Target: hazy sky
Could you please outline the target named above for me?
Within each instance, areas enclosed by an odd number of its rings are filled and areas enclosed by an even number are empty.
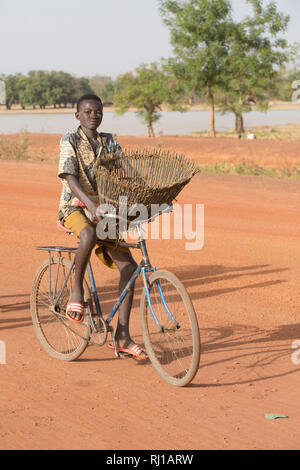
[[[163,24],[158,11],[158,0],[51,0],[0,0],[0,73],[26,73],[30,70],[62,70],[80,76],[109,75],[114,78],[119,74],[132,70],[142,63],[147,63],[172,56],[172,48],[169,41],[169,31]],[[300,41],[299,24],[300,0],[276,0],[279,10],[292,15],[287,36],[290,42]],[[247,13],[246,0],[231,0],[235,13],[240,18]]]

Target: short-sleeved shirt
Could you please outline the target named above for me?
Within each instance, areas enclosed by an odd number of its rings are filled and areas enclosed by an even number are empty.
[[[96,138],[96,145],[92,146],[88,138],[85,134],[80,125],[76,132],[71,132],[66,134],[61,138],[60,145],[60,156],[58,174],[62,181],[62,191],[59,206],[59,219],[62,221],[73,212],[81,209],[73,205],[74,201],[76,197],[70,188],[65,175],[72,175],[76,176],[82,188],[90,198],[94,200],[98,197],[96,179],[94,173],[94,165],[97,159],[101,155],[109,153],[120,152],[121,148],[116,137],[108,133],[97,133]]]

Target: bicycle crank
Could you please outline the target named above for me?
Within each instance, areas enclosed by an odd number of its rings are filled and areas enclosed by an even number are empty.
[[[92,319],[94,324],[91,328],[90,342],[97,345],[101,346],[106,342],[108,333],[109,326],[108,325],[102,317],[98,316],[97,317]]]

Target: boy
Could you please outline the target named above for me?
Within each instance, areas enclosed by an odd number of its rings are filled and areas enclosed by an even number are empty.
[[[60,158],[58,175],[61,179],[63,186],[59,208],[59,219],[68,230],[76,235],[80,240],[75,259],[75,274],[73,290],[67,306],[66,313],[69,320],[82,323],[84,310],[83,303],[83,278],[88,261],[96,242],[96,227],[99,220],[96,214],[98,203],[97,185],[93,170],[93,166],[97,158],[106,153],[112,153],[121,149],[117,140],[110,134],[96,132],[103,119],[103,106],[101,100],[98,96],[89,94],[81,97],[78,101],[75,116],[81,122],[76,132],[67,134],[62,137],[60,144]],[[118,269],[120,273],[119,292],[123,290],[137,266],[129,250],[112,247],[105,247],[98,243],[95,252],[101,261],[109,267]],[[146,353],[132,341],[129,332],[129,320],[133,297],[134,286],[125,297],[120,307],[117,327],[115,337],[118,351],[127,353],[143,360],[148,358]]]

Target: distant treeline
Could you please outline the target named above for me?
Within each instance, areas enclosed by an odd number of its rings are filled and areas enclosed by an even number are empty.
[[[67,107],[68,105],[74,107],[79,97],[87,93],[94,93],[102,98],[104,104],[113,105],[114,101],[114,93],[117,87],[118,80],[113,81],[110,76],[103,76],[97,75],[90,77],[76,77],[68,73],[61,71],[31,71],[26,75],[19,73],[7,75],[0,75],[0,78],[5,81],[6,91],[6,108],[10,110],[12,105],[20,105],[24,110],[26,107],[43,109],[46,107]],[[300,72],[297,70],[282,70],[277,77],[277,82],[276,93],[269,93],[269,100],[290,101],[293,90],[290,85],[295,81],[300,79]],[[189,94],[188,101],[191,105],[203,102],[206,100]]]
[[[245,133],[244,114],[256,109],[267,111],[270,101],[276,100],[296,102],[300,92],[300,73],[296,66],[299,62],[300,43],[289,44],[285,36],[291,17],[278,10],[275,2],[267,0],[247,0],[251,12],[239,20],[235,18],[230,0],[158,0],[159,11],[163,21],[170,33],[170,42],[173,48],[173,56],[150,64],[142,64],[133,71],[129,71],[119,76],[113,81],[110,77],[100,76],[78,78],[63,71],[31,71],[25,76],[21,74],[2,76],[6,85],[6,105],[9,110],[12,105],[20,105],[24,108],[29,107],[63,106],[74,105],[81,95],[92,92],[100,96],[104,103],[112,103],[118,114],[123,114],[133,107],[147,127],[149,137],[154,136],[153,124],[160,119],[163,105],[175,111],[185,112],[191,105],[206,102],[209,109],[209,136],[216,137],[215,120],[216,109],[222,113],[233,113],[235,117],[235,130],[238,135]]]
[[[76,77],[71,74],[61,71],[31,71],[26,75],[19,73],[7,75],[1,75],[0,78],[5,81],[6,95],[6,108],[10,110],[12,105],[20,105],[23,109],[30,107],[43,109],[50,106],[57,107],[66,107],[69,105],[74,106],[81,95],[88,93],[94,93],[100,95],[105,103],[112,103],[113,95],[113,85],[111,77],[97,75],[89,78],[83,77]]]

